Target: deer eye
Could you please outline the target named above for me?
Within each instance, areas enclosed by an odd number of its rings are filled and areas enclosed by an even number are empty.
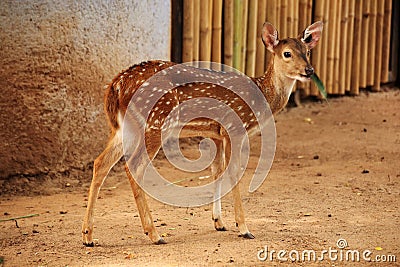
[[[309,49],[307,52],[307,56],[310,57],[311,53],[311,51]]]
[[[285,58],[290,58],[292,56],[290,52],[284,52],[283,54]]]

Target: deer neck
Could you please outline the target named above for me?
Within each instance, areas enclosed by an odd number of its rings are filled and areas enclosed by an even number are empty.
[[[261,90],[270,106],[270,108],[273,114],[277,113],[285,107],[288,101],[290,95],[295,84],[296,79],[289,78],[282,73],[284,72],[277,70],[277,65],[274,65],[274,57],[272,57],[268,65],[267,70],[263,75],[259,77],[253,78],[253,80]]]

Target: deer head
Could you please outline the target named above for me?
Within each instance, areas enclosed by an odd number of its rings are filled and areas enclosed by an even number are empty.
[[[320,39],[323,27],[323,23],[319,21],[309,26],[296,38],[288,38],[281,40],[278,39],[278,33],[274,26],[268,22],[264,22],[262,33],[262,40],[267,49],[273,54],[273,64],[276,74],[283,73],[288,78],[301,81],[308,81],[314,73],[314,70],[310,63],[310,50],[315,47],[319,40]]]

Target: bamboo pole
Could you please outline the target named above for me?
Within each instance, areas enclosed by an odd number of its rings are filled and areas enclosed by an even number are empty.
[[[282,0],[276,0],[275,3],[275,15],[276,23],[274,25],[275,27],[278,31],[279,38],[283,37],[281,35],[281,34],[280,30],[279,25],[281,21],[281,10]],[[274,0],[268,0],[267,5],[270,6],[270,3]],[[267,10],[267,14],[269,14],[268,12]]]
[[[287,37],[293,37],[293,33],[294,13],[295,7],[294,9],[295,1],[296,0],[289,0],[287,4],[286,11],[287,9],[286,16],[286,31]]]
[[[361,28],[362,10],[362,1],[360,0],[356,0],[355,3],[355,15],[354,19],[353,52],[353,56],[351,78],[351,83],[350,94],[354,95],[358,95],[359,93],[359,86],[360,74],[359,70],[360,64],[360,56],[361,38],[360,40],[362,27]]]
[[[384,13],[384,19],[383,40],[382,62],[382,65],[381,82],[385,83],[389,81],[389,73],[390,51],[390,38],[391,28],[392,6],[392,0],[386,0],[385,2]]]
[[[207,0],[209,1],[208,8],[209,6],[208,10],[209,28],[209,53],[210,61],[212,61],[212,34],[213,16],[213,0]],[[211,66],[212,62],[211,64],[210,62],[210,68]]]
[[[361,48],[360,69],[360,84],[359,86],[364,89],[367,85],[367,73],[369,50],[368,51],[369,42],[368,38],[369,38],[368,32],[369,32],[370,9],[370,5],[371,1],[369,0],[364,0],[362,10],[363,8],[363,16],[361,22],[362,31],[361,40],[362,38],[361,44]]]
[[[372,86],[374,83],[375,62],[376,42],[376,29],[377,9],[378,1],[382,1],[380,0],[371,0],[370,18],[369,31],[368,33],[369,37],[368,49],[369,53],[367,63],[368,64],[367,71],[367,86]]]
[[[311,24],[313,19],[313,5],[314,1],[312,0],[308,0],[307,7],[307,23],[306,21],[307,26]]]
[[[334,67],[334,77],[333,90],[333,94],[339,94],[339,85],[340,75],[339,77],[340,71],[340,51],[341,33],[340,29],[341,19],[341,10],[342,0],[337,0],[336,2],[337,6],[336,11],[336,15],[335,36],[335,46]]]
[[[298,36],[299,32],[298,27],[299,29],[299,0],[295,0],[293,1],[294,5],[293,18],[292,35],[289,37],[294,37]]]
[[[374,83],[372,87],[373,92],[374,91],[380,91],[381,76],[382,70],[382,60],[383,40],[384,22],[385,2],[383,1],[378,1],[377,11],[376,28],[376,48],[374,66],[375,66],[374,77]]]
[[[266,12],[267,12],[266,7],[266,0],[260,0],[259,2],[258,0],[257,19],[256,41],[255,72],[255,76],[261,76],[264,72],[265,56],[266,50],[262,41],[261,35],[262,31],[263,23],[265,22]]]
[[[327,65],[328,59],[328,50],[329,42],[331,38],[329,35],[329,30],[330,26],[329,19],[329,13],[330,1],[335,1],[333,0],[326,0],[324,5],[324,18],[323,23],[324,21],[324,27],[322,40],[321,65],[321,72],[320,76],[321,76],[323,82],[326,86],[328,78],[327,77],[328,73],[327,68],[328,70],[328,63]]]
[[[185,62],[191,62],[193,58],[193,19],[192,21],[194,9],[193,8],[193,1],[189,0],[184,0],[183,5],[184,3],[184,7],[183,14],[184,12],[183,31],[183,50],[182,61]]]
[[[296,4],[298,10],[299,1],[297,0],[290,0],[288,1],[287,14],[287,20],[286,18],[287,23],[287,27],[286,32],[288,37],[294,37],[296,36],[295,31],[297,31],[297,28],[296,30],[294,29],[295,25],[295,21],[296,15],[295,16],[296,10]],[[295,86],[293,87],[293,91],[295,91],[299,88],[305,89],[303,88],[305,88],[307,84],[300,83],[296,82]]]
[[[275,15],[276,21],[274,25],[278,32],[278,38],[281,39],[282,39],[283,36],[281,30],[280,32],[281,27],[280,22],[281,24],[281,17],[280,19],[281,13],[281,8],[282,0],[275,0],[277,1],[272,1],[273,2],[275,3]],[[267,7],[269,7],[271,5],[271,1],[267,1]],[[268,10],[267,11],[268,13]]]
[[[330,41],[329,44],[328,48],[327,69],[327,82],[326,86],[327,92],[331,94],[333,92],[334,80],[334,70],[335,52],[336,30],[336,21],[337,11],[336,13],[337,8],[336,1],[332,0],[330,1],[329,14],[329,27],[328,32]]]
[[[323,36],[322,36],[319,44],[313,49],[311,58],[311,62],[315,70],[318,75],[321,75],[322,55],[322,42],[328,37],[326,36],[325,35],[323,30]],[[324,17],[324,5],[325,1],[323,0],[317,0],[313,3],[315,3],[314,10],[315,10],[314,17],[315,21],[323,21]],[[319,91],[315,84],[311,82],[310,95],[314,96],[318,96],[319,92]],[[305,18],[299,30],[300,31],[304,30],[307,26],[306,22],[308,21]],[[304,12],[304,9],[303,11],[300,4],[301,9],[300,14]],[[321,76],[320,79],[324,79],[326,77]],[[305,11],[307,7],[308,6],[305,6]],[[306,2],[308,1],[303,1]]]
[[[210,61],[211,59],[211,28],[209,14],[209,1],[207,0],[203,0],[205,1],[200,1],[200,53],[199,57],[201,61]]]
[[[277,5],[277,1],[267,1],[266,6],[266,16],[265,21],[268,21],[276,27],[276,29],[280,29],[278,28],[279,22],[279,17],[277,11],[276,13]],[[265,56],[264,69],[263,73],[267,69],[272,57],[272,53],[271,53],[266,50],[265,51]],[[280,39],[280,34],[278,31],[278,35]]]
[[[350,91],[351,83],[351,76],[353,65],[352,67],[353,51],[353,43],[354,25],[355,5],[355,0],[350,0],[348,4],[349,4],[348,15],[348,24],[347,39],[346,60],[347,71],[346,72],[346,78],[345,76],[346,82],[345,89],[346,91]]]
[[[195,61],[199,61],[199,52],[200,32],[200,11],[199,13],[200,7],[200,0],[193,0],[193,10],[194,8],[193,17],[193,55],[192,60]]]
[[[221,51],[222,39],[222,0],[214,0],[213,3],[213,9],[212,20],[213,18],[212,27],[212,49],[211,58],[213,62],[216,62],[221,63],[222,61]]]
[[[299,22],[297,30],[299,33],[303,31],[308,25],[307,24],[307,10],[308,0],[300,0],[299,3],[299,10],[298,14],[299,18]],[[316,0],[317,3],[318,0]]]
[[[348,67],[346,64],[347,60],[346,55],[346,51],[348,47],[347,33],[348,27],[348,2],[345,0],[342,3],[340,30],[341,34],[340,43],[340,47],[339,68],[339,87],[338,94],[345,95],[346,79],[346,72],[348,71]]]
[[[305,27],[297,31],[293,37],[297,36],[299,34],[307,27],[311,24],[313,15],[312,13],[313,11],[313,7],[314,1],[312,0],[308,0],[307,3],[306,10],[306,14],[307,14],[305,18],[306,19],[305,23]],[[312,90],[312,82],[304,84],[305,88],[305,93],[306,95],[310,95]],[[299,12],[298,10],[297,12]],[[297,27],[298,29],[298,26]]]
[[[395,81],[398,85],[400,81],[400,52],[398,47],[395,46],[391,48],[390,54],[390,65],[389,80],[391,81]],[[398,19],[400,16],[400,3],[399,1],[395,1],[391,4],[393,4],[393,17],[392,24],[393,22],[392,28],[396,29],[400,29],[400,20]],[[394,44],[399,44],[400,42],[400,31],[392,31],[391,37],[392,41],[390,41]]]
[[[258,0],[250,0],[249,3],[248,29],[247,39],[246,62],[246,74],[249,76],[254,77],[255,75],[256,48],[257,34],[256,36],[257,30],[257,24],[258,4]]]
[[[299,23],[299,4],[300,6],[299,0],[292,0],[289,5],[290,15],[290,19],[289,17],[288,22],[290,21],[291,25],[288,28],[288,32],[289,37],[293,38],[297,37],[299,33],[298,29]],[[310,89],[310,83],[301,83],[297,82],[297,84],[294,88],[301,89],[304,95],[309,95]]]
[[[243,0],[234,0],[234,20],[233,49],[233,67],[243,72],[241,68],[241,50],[242,46],[241,46],[243,30],[242,32],[242,20],[243,10],[242,12],[243,4]]]
[[[212,38],[213,32],[212,34],[213,28],[213,12],[214,14],[213,8],[213,4],[214,0],[209,0],[208,6],[208,10],[209,28],[209,38],[208,43],[209,41],[209,52],[208,50],[209,58],[210,58],[209,61],[212,61],[212,46],[213,46],[212,42]],[[211,66],[212,62],[211,64],[210,62],[210,68]]]
[[[245,65],[246,60],[247,40],[248,20],[248,8],[249,0],[242,0],[243,1],[242,16],[241,28],[242,30],[242,39],[240,42],[241,47],[240,49],[241,57],[240,55],[241,60],[240,64],[240,68],[243,73],[245,73],[245,71],[246,63]]]
[[[174,21],[173,25],[171,28],[171,38],[170,36],[171,41],[170,46],[171,48],[170,53],[171,53],[170,57],[171,61],[178,63],[182,63],[183,47],[183,1],[179,0],[171,0],[171,20]]]
[[[265,16],[265,21],[267,21],[274,25],[278,30],[279,20],[279,14],[277,13],[279,1],[266,0],[266,4],[265,5],[266,9]]]
[[[233,17],[234,9],[233,11],[234,5],[233,0],[224,0],[224,54],[224,64],[228,65],[229,66],[233,66],[233,34],[234,28]]]
[[[298,36],[299,32],[298,33],[299,17],[299,0],[293,0],[293,6],[294,4],[293,13],[292,11],[293,16],[292,21],[293,19],[292,26],[292,33],[290,37],[292,37],[294,38]],[[310,88],[310,83],[301,83],[297,82],[297,87],[301,87],[307,96],[308,94],[309,96]]]
[[[214,0],[208,0],[209,2],[209,14],[208,19],[209,17],[209,23],[211,30],[210,28],[211,33],[211,37],[210,37],[212,40],[212,31],[213,15],[213,4]],[[211,40],[210,42],[212,42]],[[211,53],[211,50],[210,51]]]
[[[281,0],[280,15],[280,20],[278,32],[280,33],[280,39],[283,39],[288,37],[287,30],[287,19],[288,7],[287,9],[288,4],[288,0]]]

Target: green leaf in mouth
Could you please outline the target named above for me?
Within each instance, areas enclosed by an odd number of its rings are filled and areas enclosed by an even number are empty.
[[[327,101],[327,93],[325,88],[322,82],[317,75],[317,74],[314,73],[311,77],[311,78],[314,82],[318,88],[319,90],[319,91],[325,100]]]

